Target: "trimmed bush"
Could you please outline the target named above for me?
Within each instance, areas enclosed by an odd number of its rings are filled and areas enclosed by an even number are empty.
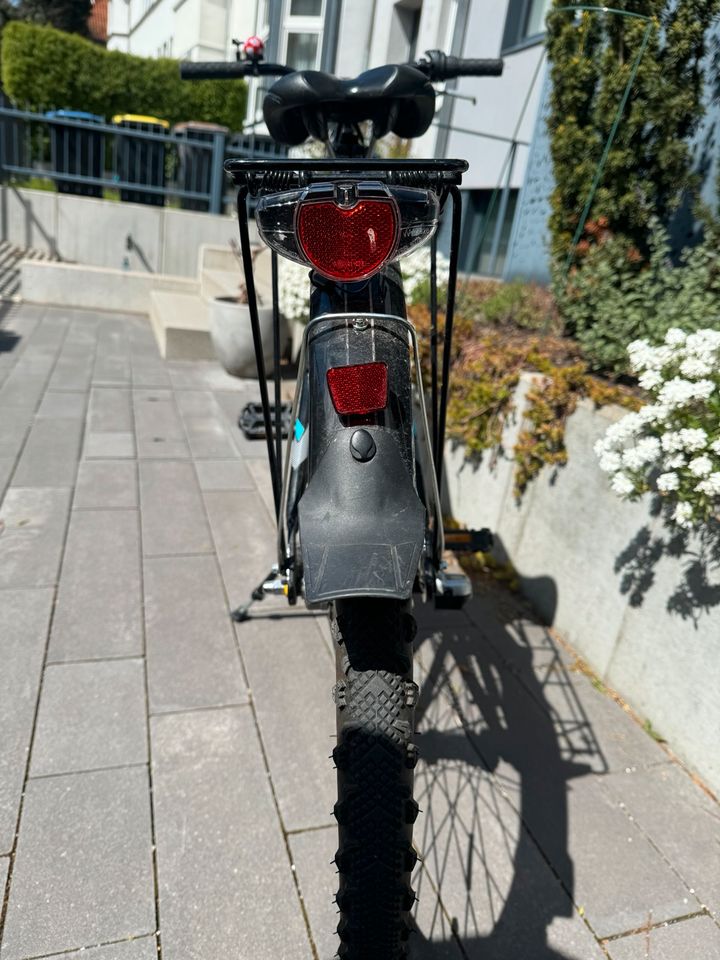
[[[116,51],[108,51],[82,38],[47,27],[20,22],[10,22],[2,32],[2,85],[7,96],[20,107],[40,112],[50,109],[70,109],[87,111],[111,119],[114,114],[131,113],[156,116],[174,123],[191,120],[220,123],[235,131],[241,128],[245,113],[247,91],[244,81],[181,81],[176,60],[143,58]]]

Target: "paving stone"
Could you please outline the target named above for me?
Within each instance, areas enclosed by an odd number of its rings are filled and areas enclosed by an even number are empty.
[[[44,655],[53,594],[52,588],[27,590],[5,590],[0,593],[0,701],[0,779],[0,854],[9,853],[12,848],[29,749]]]
[[[5,890],[9,867],[9,857],[0,857],[0,902],[4,902]]]
[[[140,938],[123,941],[98,947],[84,948],[80,950],[62,954],[60,960],[157,960],[158,954],[155,936],[147,936]]]
[[[247,691],[214,556],[146,559],[144,580],[149,698],[151,713],[247,702]]]
[[[83,451],[83,458],[114,458],[131,459],[135,457],[135,441],[133,432],[115,432],[97,433],[87,432],[85,436],[85,443]]]
[[[63,354],[59,357],[48,382],[48,390],[55,391],[66,391],[75,392],[88,389],[91,380],[93,367],[93,354],[78,355],[74,353]]]
[[[15,487],[72,487],[75,483],[81,443],[82,423],[76,419],[55,420],[51,419],[38,419],[32,427],[16,469],[13,480]]]
[[[196,460],[196,469],[201,491],[248,490],[254,490],[253,482],[246,465],[242,460]]]
[[[112,508],[134,508],[138,506],[137,478],[137,469],[135,463],[125,460],[109,461],[92,460],[80,462],[75,492],[74,507],[83,509]]]
[[[45,672],[32,757],[30,775],[35,777],[147,762],[147,741],[144,666],[140,659],[86,663],[49,665]]]
[[[677,923],[651,929],[647,932],[609,942],[607,946],[611,960],[694,960],[720,960],[720,928],[707,916],[691,918]]]
[[[239,456],[238,450],[219,410],[212,391],[180,391],[176,394],[179,409],[184,422],[192,454],[196,459],[227,458],[235,458]]]
[[[266,458],[264,460],[252,458],[246,460],[248,470],[254,480],[256,489],[262,500],[271,523],[275,523],[275,514],[274,499],[269,465]]]
[[[178,412],[172,392],[167,390],[134,390],[133,395],[133,402],[135,417],[135,427],[139,458],[157,458],[168,459],[183,458],[190,455],[183,425]]]
[[[140,461],[140,490],[142,517],[143,547],[145,556],[212,552],[212,542],[205,516],[205,511],[192,462],[150,461]]]
[[[32,410],[22,410],[14,409],[10,415],[5,415],[0,418],[0,457],[5,458],[15,459],[20,451],[33,420]]]
[[[71,520],[49,651],[49,660],[55,661],[141,655],[143,651],[141,612],[139,537],[137,511],[74,511]]]
[[[284,825],[290,831],[334,823],[332,810],[336,799],[336,774],[329,756],[335,743],[335,708],[331,695],[335,680],[335,665],[315,624],[313,615],[272,621],[262,617],[245,622],[237,627],[237,634]]]
[[[62,551],[71,491],[63,488],[23,488],[9,487],[0,510],[0,587],[15,586],[24,587],[48,585],[56,582]]]
[[[133,417],[131,391],[126,389],[107,387],[96,387],[91,390],[88,411],[88,428],[91,433],[129,432],[133,430]]]
[[[232,377],[223,370],[216,361],[171,361],[166,364],[174,390],[199,390],[210,389],[216,391],[245,392],[250,389],[257,393],[257,383]]]
[[[19,363],[5,380],[0,390],[0,408],[4,411],[16,408],[35,410],[41,400],[49,374],[49,370],[39,373],[28,373]]]
[[[30,780],[27,785],[1,955],[2,960],[19,960],[155,932],[155,913],[148,776],[145,768],[121,769]]]
[[[255,960],[286,958],[310,960],[312,955],[250,708],[202,711],[152,718],[153,781],[157,843],[159,897],[164,960],[215,960],[222,957],[246,957]]]
[[[265,440],[247,439],[238,426],[238,418],[245,405],[251,401],[259,402],[259,393],[256,385],[248,389],[247,387],[239,392],[217,391],[215,397],[219,407],[222,411],[225,423],[233,438],[234,443],[242,456],[248,459],[267,460],[267,448]]]
[[[333,861],[337,848],[337,826],[333,826],[326,829],[310,831],[291,835],[288,839],[296,875],[307,913],[311,931],[318,955],[323,960],[328,960],[335,956],[339,942],[336,930],[339,918],[337,905],[333,902],[338,889],[337,870]]]
[[[0,500],[4,493],[5,489],[9,483],[16,462],[14,458],[0,458]]]
[[[132,383],[135,388],[165,388],[171,386],[171,381],[163,362],[157,359],[133,355],[131,359]]]
[[[693,890],[698,898],[716,917],[720,919],[720,807],[702,791],[677,764],[668,764],[645,771],[639,770],[604,778],[602,784],[606,791],[651,839],[653,843],[683,878],[689,890]]]
[[[76,419],[83,420],[85,416],[86,396],[85,392],[71,392],[47,391],[44,396],[36,415],[39,418],[45,418],[55,420]]]
[[[235,607],[247,601],[251,591],[261,578],[266,575],[276,558],[276,535],[258,494],[247,491],[208,491],[203,494],[215,545],[231,607]],[[287,603],[267,598],[264,607],[284,613],[288,608]]]

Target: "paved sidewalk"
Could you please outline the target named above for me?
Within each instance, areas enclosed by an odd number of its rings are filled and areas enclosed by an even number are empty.
[[[274,555],[264,444],[246,442],[234,426],[238,410],[254,395],[253,384],[229,379],[211,363],[162,362],[144,319],[22,306],[0,321],[0,595],[0,960],[52,957],[80,960],[329,960],[334,951],[334,775],[329,757],[334,729],[332,648],[324,619],[268,599],[251,622],[233,628],[227,609],[243,601]],[[419,960],[717,960],[720,956],[720,819],[718,807],[618,705],[572,667],[572,658],[508,596],[488,589],[459,614],[419,611],[418,670],[422,684],[417,846],[425,860],[414,881],[419,895],[414,955]]]

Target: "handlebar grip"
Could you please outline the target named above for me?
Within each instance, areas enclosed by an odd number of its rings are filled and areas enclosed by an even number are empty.
[[[414,65],[424,73],[431,82],[443,81],[463,76],[498,76],[502,75],[504,64],[503,59],[464,59],[447,55],[442,50],[427,50],[425,59],[417,61]]]
[[[213,79],[211,80],[234,79],[252,74],[251,64],[244,62],[216,62],[201,61],[197,62],[180,62],[180,75],[182,79],[190,80]]]
[[[446,78],[450,79],[461,76],[491,76],[495,77],[503,75],[504,61],[501,59],[466,59],[451,57],[447,57]]]

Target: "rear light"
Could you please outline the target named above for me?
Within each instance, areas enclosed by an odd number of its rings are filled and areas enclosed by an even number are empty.
[[[377,181],[340,180],[313,184],[309,187],[260,197],[256,211],[256,221],[261,238],[281,256],[315,268],[318,272],[338,281],[360,279],[370,276],[385,263],[407,255],[432,236],[437,226],[440,209],[440,200],[433,190],[385,184]]]
[[[307,259],[319,273],[331,279],[348,282],[364,279],[378,270],[391,256],[395,249],[398,235],[398,219],[395,205],[391,199],[358,200],[353,206],[343,207],[332,201],[315,201],[301,203],[298,210],[297,231],[300,248]]]
[[[331,368],[327,373],[327,381],[333,404],[338,414],[345,415],[365,415],[384,409],[387,404],[387,364],[379,362]]]

